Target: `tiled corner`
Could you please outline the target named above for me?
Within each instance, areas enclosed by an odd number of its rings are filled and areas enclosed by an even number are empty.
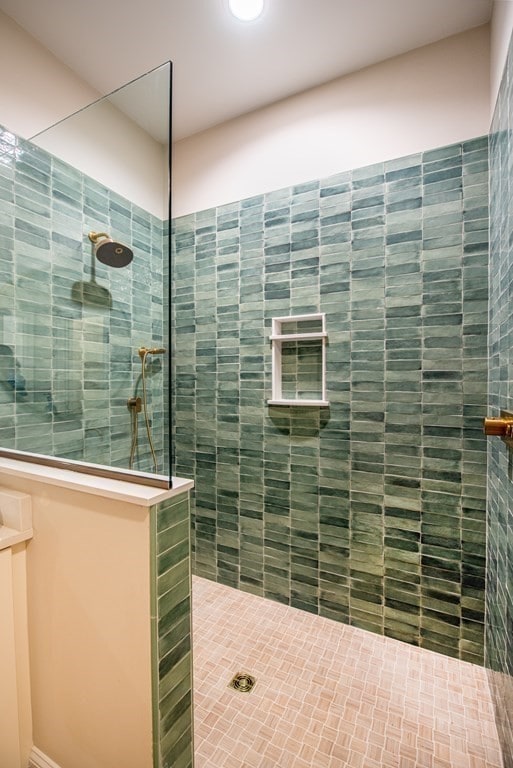
[[[490,315],[489,341],[490,357],[489,382],[489,415],[498,416],[502,410],[513,411],[512,369],[511,362],[513,314],[509,287],[513,276],[511,245],[513,228],[511,166],[513,154],[513,143],[511,138],[513,97],[512,91],[513,51],[511,45],[493,119],[490,140]],[[490,670],[490,681],[496,704],[497,718],[503,749],[506,768],[513,768],[513,634],[512,629],[513,607],[513,489],[511,479],[511,453],[499,439],[491,437],[488,446],[488,541],[486,635],[486,663]]]
[[[174,419],[177,474],[195,475],[196,485],[193,513],[195,570],[199,575],[330,618],[469,661],[482,662],[484,617],[486,442],[479,423],[486,410],[487,333],[488,139],[484,137],[328,177],[180,218],[175,221],[173,311],[176,341]],[[328,409],[271,407],[271,350],[269,340],[272,316],[326,312]]]

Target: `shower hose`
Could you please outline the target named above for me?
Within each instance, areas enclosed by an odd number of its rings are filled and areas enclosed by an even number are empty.
[[[142,347],[138,350],[141,361],[142,399],[137,397],[131,398],[128,402],[131,412],[131,446],[129,464],[129,468],[132,470],[138,443],[138,414],[142,409],[145,422],[146,431],[154,468],[154,472],[158,473],[158,464],[153,441],[149,412],[147,394],[146,359],[149,354],[162,354],[165,350],[160,348],[152,349]]]

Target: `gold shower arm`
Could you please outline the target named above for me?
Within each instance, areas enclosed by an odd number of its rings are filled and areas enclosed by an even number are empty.
[[[89,232],[88,236],[91,242],[95,244],[97,243],[98,239],[103,238],[109,238],[109,234],[102,232],[99,233],[92,231],[90,232]]]

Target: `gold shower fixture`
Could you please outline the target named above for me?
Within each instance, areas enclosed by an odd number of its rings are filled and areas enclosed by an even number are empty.
[[[485,434],[489,436],[499,436],[503,438],[513,438],[513,416],[509,414],[505,414],[499,417],[485,417],[483,424]]]
[[[110,239],[108,234],[103,232],[98,233],[93,231],[92,231],[88,233],[88,236],[91,242],[96,245],[98,241],[98,240],[106,238]]]
[[[123,244],[113,240],[107,233],[90,231],[88,234],[89,240],[93,243],[95,256],[99,261],[108,266],[118,268],[127,266],[133,260],[133,251]]]
[[[141,361],[142,397],[135,395],[131,397],[127,400],[127,406],[131,414],[131,424],[132,438],[129,463],[129,468],[132,469],[136,453],[138,441],[138,424],[137,420],[138,414],[142,411],[146,428],[148,443],[150,449],[155,473],[158,472],[158,465],[152,433],[152,428],[149,410],[147,390],[147,359],[148,355],[160,355],[165,354],[167,350],[162,347],[156,347],[150,348],[142,346],[137,350]]]
[[[165,348],[152,348],[140,347],[138,351],[139,356],[140,356],[142,360],[146,355],[150,354],[152,355],[161,354],[165,354],[166,350]]]

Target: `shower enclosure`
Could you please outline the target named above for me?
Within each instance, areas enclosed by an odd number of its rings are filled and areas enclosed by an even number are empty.
[[[0,135],[0,265],[2,286],[0,304],[0,449],[11,451],[135,472],[142,482],[170,484],[169,394],[170,390],[169,285],[170,170],[169,166],[171,65],[167,63],[26,141],[2,128]]]

